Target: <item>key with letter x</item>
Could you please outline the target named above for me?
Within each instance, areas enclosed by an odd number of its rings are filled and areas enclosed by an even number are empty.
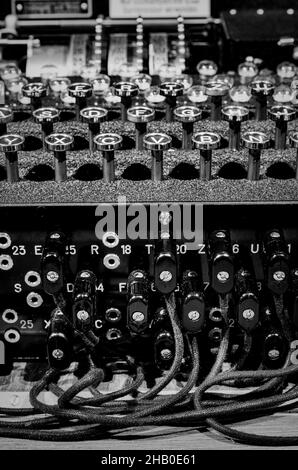
[[[66,153],[66,151],[71,149],[74,141],[73,136],[66,134],[59,133],[55,133],[45,137],[45,144],[48,151],[53,151],[55,159],[55,180],[58,182],[64,182],[67,178]]]

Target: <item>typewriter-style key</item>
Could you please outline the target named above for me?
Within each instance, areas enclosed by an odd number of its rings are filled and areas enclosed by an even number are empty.
[[[259,178],[261,153],[263,149],[269,148],[270,144],[270,140],[267,135],[261,132],[251,131],[243,134],[241,139],[241,143],[245,148],[249,149],[248,175],[248,179],[252,181],[260,179]]]
[[[53,133],[53,124],[58,121],[59,117],[59,111],[55,108],[50,107],[48,108],[40,108],[34,111],[33,114],[34,119],[37,123],[41,124],[42,133],[43,141],[43,146],[45,150],[45,137]]]
[[[198,63],[197,67],[196,67],[198,72],[201,83],[205,83],[216,75],[218,70],[218,67],[215,62],[208,60],[203,60]]]
[[[85,107],[86,107],[87,102],[87,98],[89,98],[92,94],[93,89],[91,84],[82,82],[76,82],[78,83],[73,83],[68,86],[68,92],[69,96],[75,99],[76,103],[76,114],[77,120],[80,120],[80,111]]]
[[[6,107],[0,107],[0,135],[6,134],[7,132],[7,123],[12,121],[13,117],[13,113],[11,109]]]
[[[4,152],[6,159],[7,181],[10,182],[16,182],[19,180],[18,163],[18,151],[22,150],[24,142],[24,137],[16,134],[6,134],[1,136],[0,137],[0,151]]]
[[[241,123],[249,119],[249,111],[247,108],[240,106],[236,106],[230,105],[232,106],[227,106],[222,109],[222,115],[224,120],[229,122],[229,148],[232,150],[239,150],[240,148]]]
[[[295,108],[288,106],[278,105],[274,105],[269,111],[269,115],[270,119],[276,122],[275,141],[275,150],[283,150],[286,148],[287,130],[288,126],[288,122],[293,121],[296,117],[296,112]]]
[[[74,140],[73,136],[68,134],[60,133],[54,133],[45,137],[45,141],[46,149],[54,152],[55,166],[55,180],[58,182],[64,182],[67,178],[66,152],[72,148]]]
[[[182,145],[183,150],[192,150],[192,139],[193,133],[194,123],[201,119],[202,113],[200,109],[194,106],[180,106],[174,110],[175,119],[182,123],[183,130]]]
[[[177,97],[183,95],[184,91],[184,87],[181,83],[171,82],[165,82],[160,85],[160,94],[166,98],[166,120],[167,122],[171,122],[173,121],[174,109],[176,107]]]
[[[214,121],[218,121],[221,119],[222,99],[230,90],[230,86],[225,81],[219,80],[213,80],[208,82],[205,86],[206,95],[211,97],[211,110],[210,119]]]
[[[23,87],[22,92],[25,97],[30,98],[32,107],[33,110],[37,109],[41,107],[42,107],[42,98],[47,95],[47,90],[46,85],[45,85],[41,82],[35,82],[27,84]]]
[[[296,180],[298,180],[298,132],[294,132],[289,136],[290,144],[292,147],[297,149],[296,162]]]
[[[82,122],[88,123],[89,131],[89,147],[90,153],[92,156],[94,149],[94,139],[95,135],[100,133],[100,123],[105,121],[108,113],[106,109],[98,107],[88,107],[80,110],[80,115]]]
[[[165,134],[161,133],[150,133],[144,136],[144,146],[147,150],[151,150],[152,154],[152,160],[151,177],[153,181],[161,181],[163,178],[163,152],[169,149],[171,145],[172,141],[171,137]]]
[[[103,180],[108,183],[114,181],[115,177],[115,173],[114,152],[120,148],[121,148],[123,138],[120,135],[112,133],[107,133],[103,134],[95,135],[94,141],[96,149],[102,152],[103,158]]]
[[[289,82],[293,79],[296,74],[296,68],[295,64],[288,62],[283,62],[277,66],[277,74],[281,83],[285,83]]]
[[[137,85],[129,82],[125,82],[121,81],[123,82],[119,82],[114,85],[114,91],[116,96],[120,97],[121,101],[121,118],[123,122],[127,121],[127,111],[131,106],[133,96],[134,97],[139,93],[139,89]]]
[[[255,119],[258,121],[267,120],[267,105],[268,97],[272,96],[274,92],[274,84],[269,80],[265,80],[257,79],[252,82],[250,86],[252,95],[255,96],[256,102],[256,106]]]
[[[210,180],[211,178],[212,155],[212,151],[220,147],[221,139],[220,135],[215,133],[202,131],[202,132],[197,133],[193,136],[192,140],[196,148],[200,150],[200,180]]]
[[[130,108],[127,112],[128,121],[135,123],[136,147],[136,149],[140,151],[144,149],[143,143],[143,139],[147,132],[147,123],[153,121],[155,117],[155,110],[151,108],[144,106],[138,106]]]

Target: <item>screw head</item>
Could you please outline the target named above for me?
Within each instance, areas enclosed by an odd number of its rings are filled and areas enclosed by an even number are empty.
[[[81,278],[85,278],[86,279],[90,278],[90,276],[91,276],[89,272],[85,271],[81,273]]]
[[[51,234],[50,238],[53,239],[60,239],[61,237],[62,236],[58,233],[55,233]]]
[[[279,358],[280,357],[280,353],[277,349],[273,349],[268,352],[268,357],[273,360],[275,360]]]
[[[46,276],[46,277],[49,282],[53,283],[57,282],[59,278],[59,274],[57,272],[53,271],[49,271]]]
[[[134,322],[138,322],[139,323],[144,321],[145,317],[143,313],[138,311],[133,313],[132,318]]]
[[[216,233],[216,238],[225,238],[226,236],[226,234],[222,231],[220,231]]]
[[[281,271],[276,271],[273,275],[273,279],[276,281],[280,282],[284,280],[286,276],[285,272]]]
[[[279,233],[275,231],[274,231],[270,233],[270,237],[276,239],[280,238],[280,233]]]
[[[230,276],[228,272],[224,271],[220,271],[217,275],[217,279],[221,282],[227,282]]]
[[[297,268],[294,272],[294,275],[298,277],[298,270]]]
[[[87,321],[89,318],[89,313],[85,310],[81,310],[77,312],[77,316],[78,320],[83,321]]]
[[[64,356],[64,352],[60,349],[56,349],[52,351],[52,354],[53,358],[58,359],[56,360],[61,360]]]
[[[160,355],[163,360],[170,360],[173,356],[173,354],[171,350],[167,348],[162,350],[161,349]]]
[[[200,312],[196,311],[190,311],[188,314],[188,318],[192,321],[198,321],[200,318],[201,317]]]
[[[144,278],[144,274],[140,271],[136,271],[138,272],[135,272],[135,278],[139,279],[143,279]]]
[[[173,277],[172,273],[169,271],[163,271],[161,272],[159,277],[161,281],[166,282],[166,283],[171,281]]]
[[[247,309],[243,311],[243,315],[242,313],[244,319],[248,320],[252,320],[255,316],[255,312],[251,309]]]

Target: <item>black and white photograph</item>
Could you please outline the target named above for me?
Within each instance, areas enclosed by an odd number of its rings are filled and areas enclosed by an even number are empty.
[[[0,456],[9,454],[18,468],[32,460],[28,451],[42,451],[29,465],[56,464],[56,451],[62,451],[67,464],[122,467],[222,465],[227,451],[237,468],[262,450],[269,459],[273,451],[298,451],[298,2],[289,0],[2,0],[0,15]]]

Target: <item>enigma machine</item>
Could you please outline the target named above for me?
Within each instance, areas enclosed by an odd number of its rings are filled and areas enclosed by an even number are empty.
[[[40,440],[98,440],[132,427],[136,435],[143,426],[164,426],[216,430],[228,438],[248,444],[272,446],[298,445],[298,436],[252,433],[235,429],[234,424],[297,408],[298,388],[298,11],[294,1],[241,0],[10,0],[1,1],[0,68],[0,437]]]

